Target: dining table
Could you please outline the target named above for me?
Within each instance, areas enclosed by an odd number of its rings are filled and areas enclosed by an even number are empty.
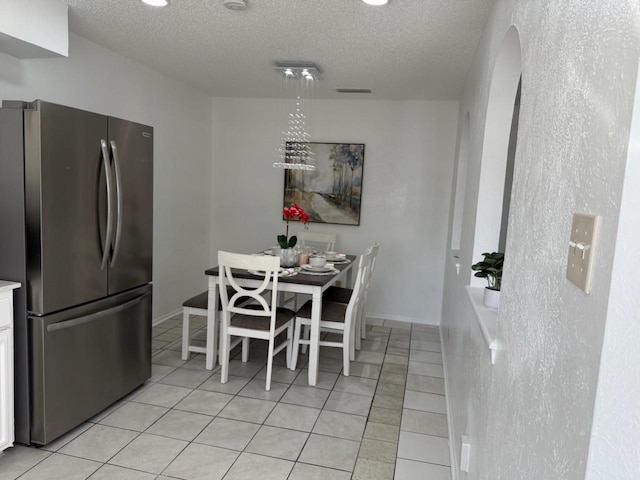
[[[355,255],[346,255],[346,261],[339,263],[333,263],[334,271],[328,274],[318,274],[314,272],[308,272],[300,267],[296,267],[295,274],[281,274],[278,279],[278,292],[289,292],[297,294],[311,294],[312,304],[308,372],[308,382],[311,387],[317,385],[319,354],[320,324],[323,292],[331,286],[343,281],[349,287],[352,283],[352,270],[357,258]],[[219,323],[216,316],[222,314],[218,310],[218,302],[219,268],[215,266],[204,271],[208,278],[208,305],[206,355],[205,365],[207,370],[212,370],[215,365],[219,345],[218,332],[216,327]],[[253,274],[248,271],[233,269],[234,278],[240,286],[248,288],[257,287],[262,283],[264,277]]]

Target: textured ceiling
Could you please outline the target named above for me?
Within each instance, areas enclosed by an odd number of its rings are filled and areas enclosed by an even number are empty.
[[[248,8],[242,12],[225,9],[221,0],[172,0],[168,8],[155,8],[142,4],[140,0],[64,0],[69,6],[70,30],[109,49],[218,97],[272,97],[280,95],[280,79],[273,67],[275,61],[313,61],[322,71],[322,80],[317,84],[316,98],[414,99],[458,99],[474,52],[493,0],[393,0],[385,7],[371,7],[358,0],[248,0]],[[336,88],[364,88],[373,90],[371,95],[335,93]]]

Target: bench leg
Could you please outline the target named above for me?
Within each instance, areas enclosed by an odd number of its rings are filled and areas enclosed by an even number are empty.
[[[188,360],[189,356],[189,348],[191,339],[190,320],[190,315],[189,308],[185,307],[183,310],[182,335],[182,353],[181,357],[184,361]]]

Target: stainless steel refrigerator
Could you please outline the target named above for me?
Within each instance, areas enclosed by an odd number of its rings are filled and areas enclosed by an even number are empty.
[[[26,444],[45,445],[101,411],[145,382],[151,376],[151,351],[153,127],[37,100],[33,102],[3,101],[0,111],[0,278],[23,283],[15,298],[15,389],[16,441]]]

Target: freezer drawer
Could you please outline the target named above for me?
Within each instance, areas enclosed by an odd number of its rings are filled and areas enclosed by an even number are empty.
[[[54,315],[41,317],[29,317],[32,367],[31,375],[32,401],[31,443],[45,445],[96,414],[136,388],[151,376],[151,286],[146,286],[135,290]]]

